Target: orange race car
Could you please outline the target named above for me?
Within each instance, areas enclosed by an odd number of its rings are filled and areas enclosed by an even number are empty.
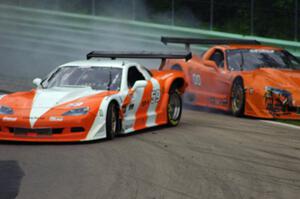
[[[181,98],[186,86],[183,73],[176,71],[163,71],[149,70],[136,62],[113,60],[118,58],[155,59],[189,59],[192,55],[186,52],[182,53],[155,53],[140,52],[136,53],[120,52],[93,52],[87,55],[88,60],[71,62],[58,67],[43,80],[38,78],[34,80],[37,89],[0,96],[0,140],[44,142],[55,142],[86,141],[106,138],[111,139],[118,134],[125,134],[149,127],[167,124],[174,127],[179,123],[182,109]],[[103,60],[97,58],[111,58],[112,60]]]
[[[179,60],[167,60],[165,64],[161,69],[165,70],[170,69],[184,71],[186,79],[189,85],[186,91],[185,98],[185,103],[192,105],[196,105],[203,106],[230,111],[236,116],[240,116],[244,115],[261,118],[300,119],[300,61],[294,56],[284,49],[262,45],[258,42],[254,40],[228,40],[212,39],[208,40],[204,39],[161,37],[164,44],[172,43],[185,44],[187,49],[190,50],[190,44],[207,45],[214,45],[202,54],[194,53],[192,59],[187,62]]]

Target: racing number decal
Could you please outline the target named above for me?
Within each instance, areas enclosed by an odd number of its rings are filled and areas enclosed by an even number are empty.
[[[153,90],[151,96],[151,104],[157,104],[159,101],[161,97],[160,91],[158,88],[157,90]]]
[[[197,74],[193,73],[192,76],[192,81],[195,86],[199,86],[199,88],[202,84],[201,78],[200,74]]]

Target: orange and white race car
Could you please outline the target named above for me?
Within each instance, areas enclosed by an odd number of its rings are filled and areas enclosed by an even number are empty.
[[[181,96],[184,92],[186,85],[183,72],[174,71],[150,71],[143,66],[135,62],[114,60],[118,58],[155,59],[187,59],[191,58],[191,53],[152,53],[142,52],[138,53],[118,52],[95,52],[88,53],[87,60],[68,63],[58,67],[43,80],[38,78],[33,81],[38,88],[27,92],[19,92],[0,96],[0,140],[43,142],[60,142],[87,141],[105,138],[112,139],[118,134],[125,134],[149,127],[167,124],[175,127],[180,121],[182,109]],[[113,60],[102,59],[98,58],[110,58]]]
[[[163,37],[162,42],[166,44],[171,43],[185,44],[187,49],[190,50],[190,44],[207,45],[214,45],[202,54],[193,53],[192,59],[187,62],[179,60],[168,60],[161,69],[173,69],[183,71],[189,85],[186,91],[185,98],[185,103],[195,105],[208,107],[230,111],[236,116],[240,116],[244,115],[261,118],[296,119],[300,119],[300,60],[284,49],[269,46],[265,46],[254,40],[231,40],[209,39],[181,38]]]

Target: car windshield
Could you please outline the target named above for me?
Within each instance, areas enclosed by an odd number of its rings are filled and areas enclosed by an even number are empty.
[[[90,87],[95,90],[120,90],[122,73],[122,69],[118,68],[106,67],[83,67],[69,66],[60,68],[53,73],[48,79],[43,82],[43,88],[62,87]]]
[[[295,57],[288,52],[283,50],[278,50],[244,49],[240,49],[238,50],[226,50],[227,56],[227,61],[229,70],[233,71],[250,70],[254,70],[260,68],[268,68],[285,69],[289,69],[300,70],[300,60]]]

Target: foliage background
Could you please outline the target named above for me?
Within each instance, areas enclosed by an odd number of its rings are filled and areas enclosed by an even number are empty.
[[[205,29],[209,29],[226,32],[267,37],[290,40],[300,40],[300,10],[300,0],[113,0],[22,0],[0,0],[1,3],[46,9],[97,15],[159,23]],[[213,20],[211,20],[211,4],[213,1]],[[251,14],[251,2],[254,1],[253,12],[253,18]],[[297,1],[298,5],[298,10],[294,9]],[[296,16],[298,19],[298,23],[296,23]]]

